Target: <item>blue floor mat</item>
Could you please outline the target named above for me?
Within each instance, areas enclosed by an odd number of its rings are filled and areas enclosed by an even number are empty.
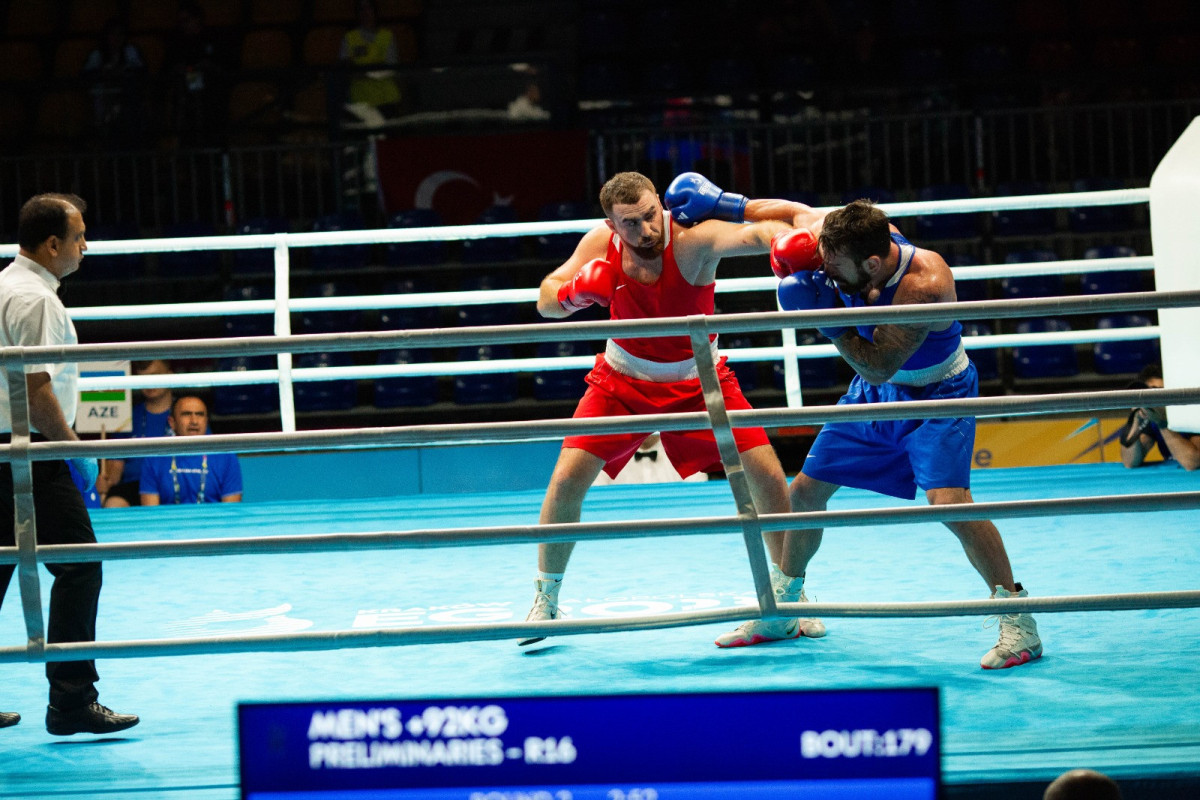
[[[524,651],[507,641],[304,652],[112,659],[99,663],[101,702],[142,716],[142,725],[114,737],[51,738],[42,727],[46,689],[41,664],[0,664],[0,708],[22,712],[22,724],[0,732],[0,797],[119,797],[229,800],[238,796],[234,708],[239,701],[404,697],[607,692],[934,686],[941,688],[946,784],[1049,780],[1067,768],[1084,766],[1131,778],[1200,776],[1200,610],[1039,614],[1046,655],[1036,663],[999,673],[979,670],[978,659],[996,640],[982,617],[914,619],[830,619],[828,637],[722,651],[711,642],[727,625],[557,637]],[[109,561],[98,627],[102,641],[521,620],[532,598],[535,547],[525,544],[365,552]],[[1037,596],[1196,589],[1198,545],[1193,511],[999,521],[1018,579]],[[116,510],[95,513],[96,532],[104,542],[533,524],[541,501],[540,492]],[[561,598],[572,619],[732,606],[754,601],[743,541],[737,534],[584,542],[576,550]],[[935,524],[832,528],[808,571],[808,596],[826,602],[918,601],[986,598],[987,590],[946,528]],[[975,471],[973,492],[979,501],[1195,490],[1200,478],[1171,466],[1127,472],[1115,464]],[[725,483],[598,487],[587,498],[585,521],[733,515],[735,509]],[[9,647],[24,642],[23,622],[14,582],[0,617],[0,641]],[[895,507],[899,501],[845,489],[832,500],[830,509]]]

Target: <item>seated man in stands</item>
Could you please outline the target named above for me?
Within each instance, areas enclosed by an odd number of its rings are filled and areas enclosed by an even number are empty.
[[[103,497],[103,506],[107,508],[137,506],[140,501],[140,481],[142,461],[136,458],[108,459],[103,462],[100,476],[97,480],[97,489]],[[171,389],[164,387],[148,387],[141,390],[142,401],[132,408],[132,431],[126,434],[117,434],[114,438],[140,438],[170,435],[169,419],[174,397]],[[157,359],[133,364],[133,372],[137,375],[166,375],[174,373],[168,361]]]
[[[1185,470],[1192,471],[1200,467],[1200,434],[1181,433],[1168,428],[1165,408],[1138,408],[1132,410],[1120,438],[1120,446],[1122,461],[1127,468],[1135,468],[1142,465],[1157,443],[1163,461],[1176,460]],[[1137,380],[1126,388],[1162,388],[1164,384],[1161,369],[1157,364],[1150,364],[1142,370]]]
[[[142,466],[140,496],[142,506],[242,501],[243,486],[240,467],[236,453],[215,453],[162,456],[153,456],[145,459]],[[178,436],[200,436],[208,433],[208,413],[206,403],[195,395],[180,396],[175,402],[168,420],[172,433]]]

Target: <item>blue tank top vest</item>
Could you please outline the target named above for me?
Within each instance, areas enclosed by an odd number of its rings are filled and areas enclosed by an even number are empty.
[[[901,369],[908,370],[922,369],[944,362],[958,350],[961,340],[962,325],[956,320],[943,331],[930,331],[924,341],[915,353],[902,365]],[[879,298],[871,307],[891,306],[901,279],[912,262],[916,247],[902,235],[893,231],[891,238],[900,248],[899,264],[895,274],[882,289]],[[865,307],[866,303],[860,294],[849,295],[839,289],[839,294],[847,307]],[[861,336],[873,342],[874,324],[856,328]]]

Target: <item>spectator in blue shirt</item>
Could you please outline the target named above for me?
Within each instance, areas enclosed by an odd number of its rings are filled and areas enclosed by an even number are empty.
[[[103,462],[100,476],[97,481],[97,487],[103,497],[104,508],[137,506],[140,501],[140,482],[142,459],[128,458],[124,459],[109,459]],[[163,387],[148,387],[140,390],[142,401],[134,406],[132,412],[132,430],[128,434],[116,435],[112,438],[129,437],[140,438],[170,435],[171,431],[168,422],[174,399],[172,389]],[[156,360],[134,363],[133,373],[140,376],[174,374],[168,361]]]
[[[141,505],[182,504],[228,502],[241,502],[243,490],[242,477],[237,456],[232,453],[214,453],[148,457],[143,460],[140,487]],[[202,436],[208,432],[208,412],[206,404],[198,397],[187,395],[175,400],[168,421],[172,432],[178,436]]]

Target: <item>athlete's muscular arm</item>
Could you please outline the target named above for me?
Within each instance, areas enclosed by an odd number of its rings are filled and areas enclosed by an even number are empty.
[[[538,313],[544,317],[554,319],[565,318],[574,312],[564,307],[558,297],[560,288],[575,277],[586,264],[595,259],[605,258],[612,233],[606,226],[598,226],[585,234],[568,260],[544,278],[540,285],[537,306]]]
[[[722,258],[765,254],[769,252],[772,238],[778,233],[792,229],[788,223],[776,220],[765,220],[748,224],[732,223],[709,219],[690,228],[680,228],[675,231],[675,254],[682,274],[692,285],[703,286],[714,281],[718,264]]]
[[[918,349],[933,326],[943,323],[914,323],[910,324],[886,324],[875,327],[872,341],[861,336],[854,328],[832,341],[846,360],[867,383],[877,385],[887,382]],[[921,254],[925,263],[904,276],[893,300],[893,305],[951,302],[955,299],[951,274],[945,262],[935,254],[926,251]]]
[[[754,199],[747,202],[744,214],[746,222],[756,222],[770,220],[786,222],[792,227],[807,227],[815,234],[819,232],[822,222],[827,212],[816,210],[802,203],[775,199]]]

